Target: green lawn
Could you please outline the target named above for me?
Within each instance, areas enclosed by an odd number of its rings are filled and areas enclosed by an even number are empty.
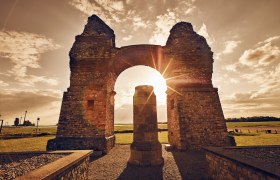
[[[2,131],[2,135],[11,134],[35,134],[36,132],[36,127],[32,126],[30,128],[30,126],[28,127],[21,126],[17,127],[3,127]],[[48,133],[54,135],[55,135],[57,130],[57,126],[39,126],[38,128],[38,132],[41,133]]]
[[[115,124],[114,129],[116,131],[131,130],[133,130],[133,124]],[[158,124],[158,128],[163,129],[167,129],[167,124]]]
[[[115,134],[116,138],[116,144],[131,144],[133,139],[133,133],[117,133]],[[162,132],[159,132],[158,135],[159,141],[164,144],[168,143],[168,136],[167,138],[168,132],[166,131]]]
[[[44,151],[46,147],[47,141],[50,139],[52,139],[56,136],[46,136],[44,137],[20,138],[21,139],[0,140],[0,152],[8,152],[35,151]],[[237,146],[243,146],[264,145],[280,145],[280,134],[268,134],[260,133],[260,134],[253,136],[235,136],[235,141],[236,139]],[[133,138],[133,134],[131,133],[117,133],[116,136],[116,144],[129,144],[131,143]],[[167,137],[167,133],[166,131],[164,132],[160,132],[159,135],[159,141],[162,143],[168,143]]]
[[[280,122],[274,121],[276,122],[271,121],[273,122],[227,122],[226,125],[227,123],[227,128],[234,128],[249,127],[259,128],[260,127],[280,127]]]
[[[46,136],[42,137],[35,137],[15,139],[4,140],[0,140],[0,152],[6,152],[11,151],[15,152],[26,151],[44,151],[48,140],[53,138],[56,136]],[[235,136],[235,139],[238,146],[266,145],[280,145],[280,134],[267,134],[263,133],[255,133],[254,136],[251,132],[251,136]],[[280,127],[280,122],[231,122],[227,124],[228,128],[257,127],[255,128],[262,127]],[[2,133],[2,134],[34,134],[36,127],[4,127]],[[131,144],[133,137],[133,133],[115,133],[116,137],[116,144]],[[44,133],[55,134],[56,132],[56,126],[48,126],[44,127],[39,127],[40,133]],[[133,130],[133,124],[126,124],[124,125],[115,125],[115,131],[128,130]],[[168,131],[159,132],[159,141],[162,143],[168,143],[168,137],[167,139]],[[167,129],[167,124],[159,124],[159,128],[163,129]]]
[[[271,134],[259,133],[258,135],[254,136],[235,136],[235,139],[237,146],[248,146],[265,145],[280,145],[280,134]]]
[[[227,127],[230,128],[254,127],[256,128],[263,127],[280,127],[280,122],[227,122]],[[2,131],[2,134],[35,134],[36,130],[36,127],[4,127]],[[40,126],[39,129],[39,133],[43,133],[56,134],[57,127],[55,126]],[[114,128],[116,132],[117,131],[128,130],[133,130],[133,125],[131,124],[116,124]],[[158,128],[163,129],[167,129],[167,124],[158,124]]]
[[[45,151],[46,149],[47,142],[50,138],[51,139],[55,138],[55,136],[47,136],[43,137],[38,137],[26,138],[14,139],[4,140],[0,140],[0,152],[13,152],[30,151]]]

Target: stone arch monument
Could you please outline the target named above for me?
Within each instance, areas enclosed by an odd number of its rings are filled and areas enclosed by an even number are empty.
[[[176,148],[181,150],[190,149],[199,149],[203,146],[221,146],[230,145],[230,142],[217,89],[212,86],[213,60],[213,54],[204,37],[197,34],[193,29],[191,24],[186,22],[180,22],[173,26],[165,46],[153,45],[134,45],[119,48],[115,46],[115,36],[114,31],[97,16],[94,15],[89,18],[82,34],[77,36],[70,52],[70,67],[71,71],[70,82],[70,87],[64,92],[56,138],[48,141],[47,150],[64,149],[89,149],[100,150],[107,153],[115,144],[114,127],[114,84],[119,74],[128,68],[138,65],[145,65],[156,69],[168,80],[167,84],[169,87],[167,93],[168,140],[170,144]]]

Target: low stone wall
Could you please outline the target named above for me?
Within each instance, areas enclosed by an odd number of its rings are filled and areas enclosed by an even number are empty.
[[[89,159],[92,152],[91,150],[75,150],[71,151],[64,151],[42,152],[34,152],[8,153],[1,153],[0,156],[1,161],[8,162],[13,162],[13,157],[18,160],[19,159],[29,158],[41,154],[64,154],[66,155],[50,163],[44,165],[35,170],[29,172],[23,175],[15,178],[18,180],[27,180],[32,179],[36,180],[43,179],[77,179],[81,180],[88,179],[88,175]]]
[[[279,167],[280,159],[279,153],[280,151],[280,146],[253,146],[251,147],[210,147],[204,148],[206,151],[206,158],[208,165],[208,171],[209,177],[212,177],[214,179],[225,179],[229,180],[242,179],[252,179],[256,180],[261,179],[280,179],[280,165]]]
[[[112,149],[115,145],[115,135],[107,137],[103,136],[105,137],[96,138],[98,137],[93,138],[85,137],[80,138],[58,137],[54,138],[56,139],[51,139],[48,141],[46,149],[49,151],[62,150],[66,150],[64,149],[71,150],[80,150],[84,149],[98,151],[102,151],[104,155],[105,154],[108,153],[110,149]]]

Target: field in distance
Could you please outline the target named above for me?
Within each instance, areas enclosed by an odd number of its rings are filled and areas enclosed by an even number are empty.
[[[45,150],[46,144],[48,140],[55,137],[56,130],[57,126],[41,126],[38,130],[38,136],[34,137],[36,134],[36,127],[3,127],[1,136],[0,137],[0,152],[6,152],[11,151],[15,152],[26,151],[41,151]],[[233,133],[235,139],[238,146],[266,145],[280,145],[280,122],[228,122],[227,125],[229,131],[239,131]],[[132,141],[133,133],[119,133],[125,131],[129,131],[133,130],[133,124],[116,124],[115,126],[116,144],[130,144]],[[162,143],[168,143],[167,131],[162,131],[158,133],[159,137],[159,141]],[[163,130],[167,130],[167,124],[159,124],[158,128]],[[271,130],[270,134],[265,130]]]

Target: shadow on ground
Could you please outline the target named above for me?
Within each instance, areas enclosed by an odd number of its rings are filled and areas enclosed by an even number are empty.
[[[172,154],[173,156],[180,173],[182,179],[209,179],[207,176],[207,165],[205,155],[205,153],[201,151],[191,151],[181,152],[173,151]]]
[[[177,151],[166,151],[163,147],[162,151],[164,160],[163,166],[145,167],[130,165],[127,164],[130,154],[130,145],[117,145],[106,155],[98,158],[94,157],[91,158],[89,166],[89,179],[108,180],[118,179],[122,180],[125,179],[130,180],[135,179],[144,180],[151,179],[155,180],[168,179],[206,179],[211,179],[207,177],[207,166],[204,152],[198,151],[187,151],[183,152]]]
[[[158,179],[163,179],[163,170],[162,166],[148,167],[141,167],[128,164],[124,170],[117,179],[121,180],[136,179],[143,179],[147,180],[149,179],[153,180]]]

